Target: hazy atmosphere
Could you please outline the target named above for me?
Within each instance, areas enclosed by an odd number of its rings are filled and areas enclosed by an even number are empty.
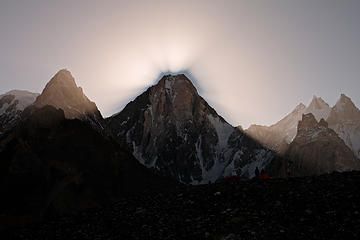
[[[47,82],[59,69],[66,68],[71,71],[77,82],[84,90],[87,96],[96,103],[104,116],[108,116],[122,109],[125,104],[157,81],[161,72],[185,72],[192,78],[200,93],[219,113],[232,124],[247,127],[251,124],[271,124],[276,122],[301,102],[308,104],[314,94],[321,97],[332,106],[343,92],[360,107],[360,30],[360,1],[354,0],[331,1],[327,0],[290,1],[286,0],[239,1],[197,1],[104,1],[20,1],[0,0],[0,55],[1,93],[14,89],[23,89],[40,93]]]

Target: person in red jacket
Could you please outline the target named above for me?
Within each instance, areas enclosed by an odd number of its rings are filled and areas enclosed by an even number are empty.
[[[270,177],[266,174],[264,170],[261,170],[260,180],[261,179],[269,179]]]

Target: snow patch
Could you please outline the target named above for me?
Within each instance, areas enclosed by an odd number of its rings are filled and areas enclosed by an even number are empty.
[[[226,147],[227,145],[228,140],[230,136],[233,132],[234,131],[234,127],[233,127],[229,124],[220,120],[219,117],[213,117],[212,115],[208,115],[207,117],[215,129],[217,134],[218,140],[218,146],[221,147]]]

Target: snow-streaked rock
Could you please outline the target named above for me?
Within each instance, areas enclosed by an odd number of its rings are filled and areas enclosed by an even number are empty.
[[[184,183],[201,184],[215,181],[223,176],[236,175],[249,177],[253,176],[255,167],[265,168],[267,163],[275,158],[275,154],[258,143],[238,129],[228,123],[201,97],[189,79],[184,74],[174,76],[170,75],[165,76],[155,85],[150,88],[131,102],[119,113],[108,119],[108,125],[114,136],[131,150],[138,161],[148,167],[155,168],[165,175],[169,175]]]

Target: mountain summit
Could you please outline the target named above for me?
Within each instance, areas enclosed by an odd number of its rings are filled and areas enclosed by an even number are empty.
[[[46,105],[50,105],[63,110],[66,118],[71,119],[77,118],[82,119],[86,115],[92,114],[102,117],[99,111],[97,108],[95,103],[90,101],[83,92],[82,88],[77,86],[73,77],[69,71],[64,68],[56,73],[52,79],[48,82],[40,96],[36,100],[34,104],[38,107],[41,107]]]
[[[233,175],[252,176],[256,166],[263,169],[276,156],[273,152],[265,148],[242,132],[228,123],[200,96],[191,82],[183,73],[179,75],[167,75],[162,77],[157,84],[149,88],[126,106],[121,112],[108,119],[108,125],[114,135],[127,146],[133,154],[142,164],[159,170],[162,174],[170,176],[182,182],[196,184],[214,181],[223,176]]]
[[[318,97],[314,95],[312,100],[308,107],[306,109],[304,113],[306,114],[308,113],[312,113],[317,121],[319,121],[322,119],[327,119],[330,113],[331,109],[329,105],[320,97]]]
[[[64,111],[65,118],[70,119],[78,119],[89,122],[93,127],[99,131],[104,131],[104,120],[102,116],[95,103],[89,100],[83,92],[82,88],[77,86],[74,78],[69,70],[63,69],[56,73],[53,77],[46,85],[43,91],[37,98],[32,107],[40,108],[44,106],[49,105]],[[29,111],[33,111],[30,108]]]

